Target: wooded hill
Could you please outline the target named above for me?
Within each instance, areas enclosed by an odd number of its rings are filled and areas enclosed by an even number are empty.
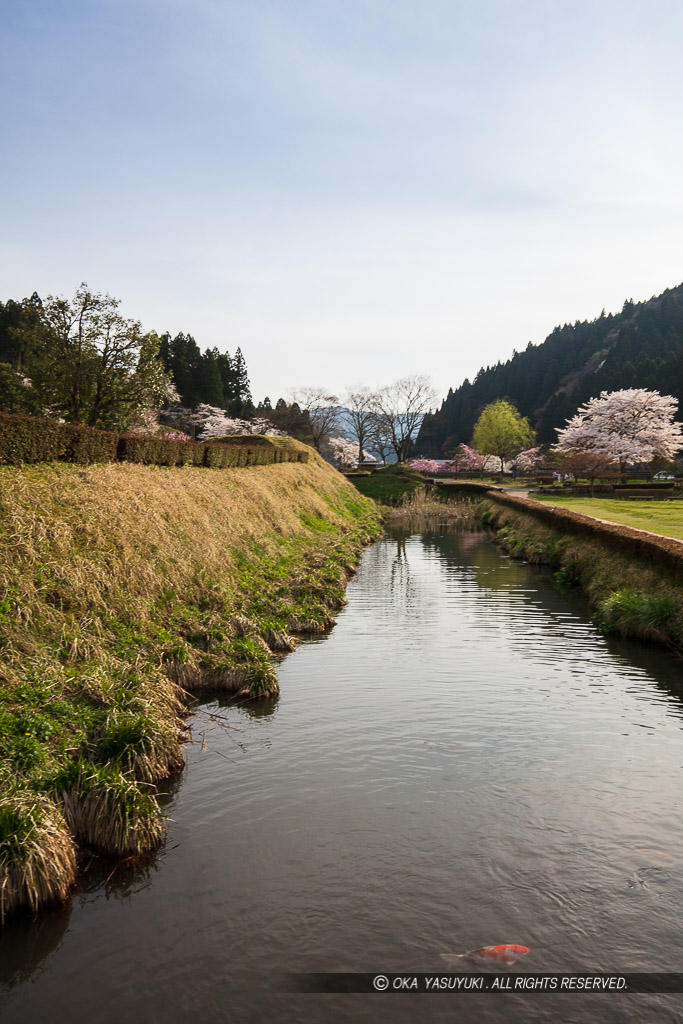
[[[652,389],[677,398],[679,402],[678,418],[683,420],[683,288],[682,284],[642,303],[625,302],[621,313],[606,315],[604,311],[598,319],[557,327],[539,346],[530,342],[523,352],[515,352],[507,362],[481,369],[472,382],[465,380],[461,386],[449,392],[440,410],[425,417],[414,447],[415,453],[440,457],[458,444],[469,442],[476,421],[483,408],[494,400],[504,398],[512,402],[537,430],[537,443],[550,443],[556,440],[555,432],[586,400],[603,392],[635,387]]]

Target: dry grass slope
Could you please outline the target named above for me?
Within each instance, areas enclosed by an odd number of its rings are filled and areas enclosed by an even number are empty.
[[[0,469],[0,907],[3,914],[20,906],[34,907],[65,896],[73,880],[75,841],[95,849],[127,855],[142,853],[162,841],[165,826],[151,785],[181,765],[189,692],[209,686],[255,696],[277,693],[274,652],[292,650],[292,634],[327,628],[344,599],[344,588],[361,548],[378,530],[378,513],[336,472],[314,455],[307,461],[213,472],[191,466],[168,468],[116,463],[86,466],[59,463]]]

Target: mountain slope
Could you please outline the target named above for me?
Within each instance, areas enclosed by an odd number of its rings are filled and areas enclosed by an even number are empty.
[[[415,445],[415,451],[427,455],[441,455],[460,442],[469,442],[476,419],[486,405],[500,397],[510,400],[537,430],[539,444],[555,441],[555,432],[587,399],[603,392],[633,387],[654,389],[677,398],[679,402],[679,418],[683,420],[683,288],[682,284],[642,303],[625,302],[621,314],[601,316],[595,320],[556,327],[540,346],[530,343],[525,351],[515,354],[506,362],[479,371],[473,382],[467,380],[455,390],[450,390],[439,411],[425,418]]]

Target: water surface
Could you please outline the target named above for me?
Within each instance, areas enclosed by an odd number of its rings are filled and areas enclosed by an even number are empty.
[[[509,941],[533,950],[517,968],[532,971],[681,971],[683,903],[683,747],[680,660],[648,646],[603,638],[580,606],[554,590],[546,575],[503,556],[483,533],[437,530],[430,533],[387,537],[367,550],[335,629],[282,661],[280,699],[234,706],[209,701],[196,717],[187,768],[169,789],[169,843],[144,870],[94,862],[67,907],[6,926],[2,944],[1,1021],[175,1022],[348,1021],[681,1021],[683,996],[544,995],[297,995],[277,990],[282,971],[442,971],[439,955]]]

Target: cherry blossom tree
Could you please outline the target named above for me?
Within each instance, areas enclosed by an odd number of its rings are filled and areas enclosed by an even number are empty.
[[[194,412],[177,419],[195,428],[198,439],[205,440],[211,438],[233,435],[256,434],[268,436],[286,436],[284,432],[277,429],[266,418],[256,418],[250,421],[228,416],[224,409],[201,403]],[[187,414],[187,409],[181,411]],[[168,412],[165,418],[169,418]]]
[[[408,465],[413,469],[421,473],[432,474],[439,472],[441,468],[440,464],[433,460],[422,458],[418,458],[409,461]]]
[[[334,460],[339,464],[341,468],[351,468],[359,465],[359,450],[356,441],[341,437],[330,437],[327,442],[327,446],[331,453]],[[372,455],[364,450],[360,450],[361,457],[367,459],[372,459]]]
[[[450,457],[451,461],[443,467],[443,471],[447,473],[456,475],[461,471],[472,473],[482,472],[486,466],[487,458],[474,449],[465,444],[460,444],[454,449],[447,453]]]
[[[515,464],[517,471],[523,474],[531,474],[537,466],[543,462],[543,456],[539,446],[519,453],[515,459]]]
[[[558,432],[558,442],[556,449],[560,452],[588,452],[615,460],[624,476],[627,467],[636,463],[647,463],[658,457],[672,458],[683,445],[682,426],[673,420],[678,404],[675,398],[644,389],[626,389],[614,392],[602,392],[599,398],[591,398]]]

